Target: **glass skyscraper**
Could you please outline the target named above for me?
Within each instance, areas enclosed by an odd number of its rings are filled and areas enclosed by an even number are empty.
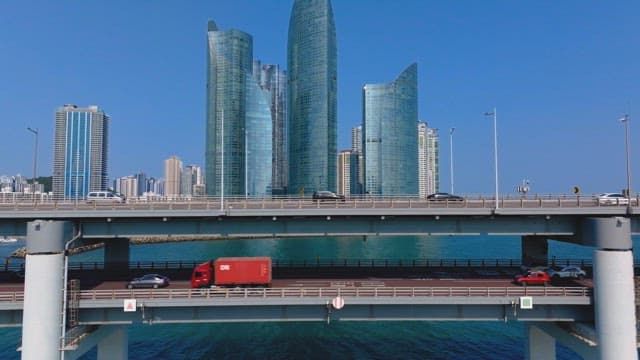
[[[269,106],[254,92],[260,89],[252,75],[253,57],[253,47],[251,35],[238,30],[219,31],[214,21],[208,21],[207,83],[207,109],[206,132],[205,177],[207,194],[216,196],[225,195],[245,195],[249,183],[254,180],[249,178],[247,153],[253,145],[247,142],[247,135],[268,132],[269,142],[271,138],[271,118]],[[258,127],[251,130],[247,116],[249,110],[251,113],[253,126]],[[268,124],[256,124],[255,118],[264,119]],[[270,182],[271,167],[270,152],[269,155],[268,167]],[[259,108],[260,104],[265,105]]]
[[[273,194],[284,194],[287,187],[288,179],[288,159],[286,115],[287,73],[275,64],[261,64],[259,60],[254,60],[253,65],[253,74],[262,89],[270,91],[270,99],[272,130],[272,190]]]
[[[337,134],[337,52],[335,22],[330,0],[294,0],[289,26],[287,56],[289,77],[288,82],[288,123],[289,173],[288,192],[294,194],[304,192],[308,194],[316,190],[336,190]]]
[[[54,155],[52,189],[54,196],[68,198],[83,198],[91,191],[106,190],[108,186],[107,167],[109,116],[96,106],[90,106],[86,108],[79,108],[75,105],[65,105],[56,111],[55,122],[54,149]]]
[[[272,121],[270,107],[271,97],[269,91],[262,89],[254,79],[249,78],[247,82],[246,130],[245,134],[246,140],[246,173],[247,181],[245,191],[245,195],[252,196],[262,196],[271,194],[272,182]]]
[[[365,192],[369,194],[390,195],[418,195],[418,139],[416,128],[418,120],[417,101],[417,64],[414,63],[404,70],[396,80],[388,84],[366,84],[363,89],[363,149],[365,160],[364,172],[365,184]]]

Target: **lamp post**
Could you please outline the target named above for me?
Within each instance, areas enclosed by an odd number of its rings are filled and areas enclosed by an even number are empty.
[[[499,200],[498,177],[498,160],[497,137],[497,111],[495,107],[492,112],[485,112],[484,116],[493,116],[494,138],[494,157],[495,179],[495,209],[499,209]]]
[[[28,128],[26,129],[35,135],[35,145],[34,154],[33,169],[32,190],[32,194],[35,194],[36,188],[35,183],[36,185],[37,170],[38,140],[38,136],[39,132],[37,128],[35,129],[34,129],[30,127],[26,127]]]
[[[451,127],[449,132],[450,138],[450,176],[451,190],[451,194],[454,194],[454,183],[453,162],[453,134],[455,130],[455,127]]]
[[[630,161],[629,138],[629,116],[630,115],[626,114],[618,120],[624,124],[625,132],[625,138],[626,160],[626,164],[627,186],[626,190],[628,201],[629,206],[631,206],[631,182]]]

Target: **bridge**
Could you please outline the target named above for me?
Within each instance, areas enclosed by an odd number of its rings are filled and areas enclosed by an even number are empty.
[[[268,199],[231,198],[219,199],[180,199],[168,201],[138,201],[104,205],[59,201],[0,201],[0,235],[27,236],[27,250],[24,294],[0,302],[0,321],[15,326],[21,321],[23,327],[22,358],[55,358],[63,349],[68,359],[90,345],[106,348],[120,348],[119,358],[126,358],[126,331],[120,326],[136,322],[273,321],[331,321],[396,319],[405,320],[466,320],[531,321],[528,357],[535,358],[555,357],[555,339],[561,340],[586,358],[637,358],[635,306],[631,234],[640,234],[637,199],[632,199],[631,205],[604,206],[590,198],[559,196],[501,199],[498,208],[490,198],[468,198],[461,202],[432,202],[415,198],[358,198],[345,201],[320,202],[302,198]],[[187,289],[156,290],[151,292],[118,290],[73,290],[66,286],[66,250],[75,245],[99,242],[105,243],[105,270],[118,272],[119,265],[129,260],[129,237],[145,235],[203,235],[225,237],[344,236],[417,235],[521,235],[522,262],[529,265],[547,263],[549,239],[594,247],[592,286],[529,288],[478,286],[421,286],[414,284],[351,287],[307,286],[260,289],[226,290],[210,289],[202,291]],[[74,350],[69,346],[67,333],[89,334]],[[343,299],[344,307],[334,307],[332,300]],[[125,304],[133,305],[133,311],[126,311]]]

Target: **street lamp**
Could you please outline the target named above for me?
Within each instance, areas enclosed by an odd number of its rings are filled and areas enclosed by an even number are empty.
[[[625,128],[625,136],[626,158],[626,164],[627,186],[626,191],[629,202],[628,203],[631,207],[631,177],[630,166],[629,133],[629,120],[630,118],[628,114],[626,114],[618,120],[623,123]]]
[[[484,113],[485,116],[493,116],[494,134],[494,157],[495,179],[495,209],[499,209],[499,204],[498,173],[498,160],[497,137],[497,111],[495,107],[494,107],[493,111]]]
[[[450,176],[451,190],[451,194],[454,194],[454,184],[453,163],[453,134],[455,130],[455,127],[451,127],[449,132],[450,138]]]
[[[36,129],[30,128],[32,127],[27,127],[27,130],[34,134],[35,134],[35,148],[34,152],[33,171],[33,177],[32,184],[33,182],[32,194],[35,194],[36,189],[35,188],[37,174],[37,170],[38,140],[38,136],[39,132],[37,128]]]

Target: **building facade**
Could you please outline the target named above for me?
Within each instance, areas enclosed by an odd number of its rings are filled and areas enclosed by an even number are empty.
[[[365,185],[365,192],[369,194],[386,195],[418,195],[418,139],[416,135],[417,113],[417,64],[414,63],[404,70],[396,80],[388,84],[366,84],[363,89],[363,149],[365,161],[364,171]]]
[[[108,150],[109,116],[96,106],[89,106],[85,108],[79,108],[75,105],[65,105],[56,111],[55,119],[52,191],[55,197],[76,199],[83,198],[91,191],[107,190],[108,185]]]
[[[287,50],[288,86],[287,115],[289,159],[289,171],[288,192],[292,194],[309,193],[318,190],[335,190],[336,184],[337,136],[337,52],[335,22],[330,0],[294,0],[289,26]]]
[[[434,193],[439,192],[439,137],[436,129],[428,127],[428,124],[424,122],[418,122],[418,139],[419,179],[419,193],[420,197],[425,198],[429,195]]]
[[[272,114],[270,109],[271,99],[269,91],[261,88],[256,81],[247,81],[247,92],[245,143],[245,176],[246,182],[244,185],[244,196],[260,196],[271,195],[273,170],[272,163]]]

